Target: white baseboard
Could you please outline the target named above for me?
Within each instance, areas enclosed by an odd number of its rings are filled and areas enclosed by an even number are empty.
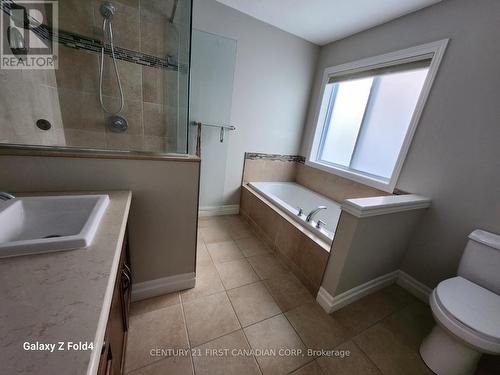
[[[205,207],[200,207],[199,212],[199,217],[219,216],[222,215],[230,215],[239,214],[239,205],[227,205],[223,206]]]
[[[400,270],[399,273],[398,278],[396,283],[403,288],[422,301],[427,304],[429,303],[429,297],[432,292],[432,289],[425,285],[406,273]]]
[[[368,282],[351,289],[336,296],[332,296],[326,289],[320,287],[316,300],[327,313],[331,313],[361,298],[387,286],[394,282],[422,301],[428,304],[429,297],[432,291],[432,289],[423,284],[401,270],[397,270],[381,276]]]
[[[333,297],[322,287],[320,287],[320,291],[318,292],[317,301],[327,313],[333,312],[365,296],[394,283],[398,276],[399,271],[397,269],[396,271],[383,275]]]
[[[195,273],[187,273],[183,274],[137,283],[132,284],[132,292],[131,297],[132,301],[136,301],[174,292],[195,287]]]

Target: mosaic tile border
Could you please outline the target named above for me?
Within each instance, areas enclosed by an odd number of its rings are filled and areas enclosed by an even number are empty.
[[[277,154],[255,153],[251,153],[247,152],[246,154],[245,152],[245,159],[254,160],[269,160],[274,161],[295,162],[304,164],[305,162],[305,157],[298,155],[285,155]]]
[[[43,24],[31,30],[41,38],[49,41],[57,39],[57,42],[64,46],[79,50],[83,50],[100,54],[101,53],[102,43],[100,40],[61,30],[56,33],[48,26]],[[115,57],[119,60],[150,67],[175,71],[186,72],[187,68],[183,65],[178,63],[173,56],[169,56],[162,58],[131,50],[119,47],[114,47]],[[5,13],[10,15],[12,5],[11,1],[1,0],[0,7]],[[104,54],[111,57],[111,50],[109,45],[105,45]]]

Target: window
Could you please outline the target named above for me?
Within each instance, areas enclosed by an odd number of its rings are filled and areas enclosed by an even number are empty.
[[[381,189],[392,192],[422,109],[447,41],[443,41],[332,68],[326,69],[322,90],[322,99],[320,105],[315,135],[308,160],[308,164]]]

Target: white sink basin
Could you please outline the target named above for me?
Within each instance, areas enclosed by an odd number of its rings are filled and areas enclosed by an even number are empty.
[[[109,195],[69,195],[61,196],[23,197],[0,202],[0,258],[5,257],[69,250],[88,247],[92,242],[102,217],[109,202]]]

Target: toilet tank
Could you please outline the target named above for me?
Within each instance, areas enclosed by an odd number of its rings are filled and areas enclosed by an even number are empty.
[[[470,235],[459,265],[458,271],[458,275],[463,277],[495,293],[500,294],[500,236],[496,234],[491,233],[481,230],[474,230]]]

